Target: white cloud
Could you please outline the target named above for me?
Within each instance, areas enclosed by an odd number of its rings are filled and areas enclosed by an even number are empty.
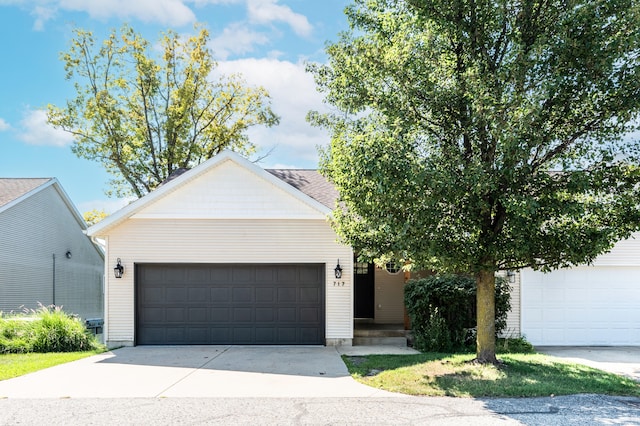
[[[0,0],[0,4],[16,4],[31,10],[31,14],[35,16],[34,29],[42,30],[46,22],[52,19],[61,11],[85,12],[93,19],[105,19],[115,17],[123,20],[130,19],[135,19],[145,22],[157,22],[165,25],[180,26],[196,22],[196,17],[193,11],[185,4],[184,0],[58,0],[26,0],[22,1],[10,0]],[[196,0],[196,4],[205,3]]]
[[[222,34],[212,39],[209,44],[212,49],[217,60],[226,60],[232,54],[245,54],[253,51],[255,45],[264,45],[269,43],[269,39],[265,34],[253,31],[241,23],[233,23],[223,30]]]
[[[11,127],[4,119],[0,118],[0,131],[5,131],[10,129]]]
[[[53,128],[47,121],[46,111],[42,110],[28,110],[20,122],[20,128],[18,132],[18,138],[24,142],[31,145],[54,146],[62,147],[71,144],[73,140],[72,135],[62,130]]]
[[[275,147],[272,155],[266,158],[263,163],[272,168],[275,163],[296,165],[296,167],[311,168],[317,167],[318,158],[317,147],[326,145],[330,138],[325,130],[313,127],[306,121],[306,115],[309,110],[327,111],[322,101],[323,97],[316,90],[312,75],[306,72],[304,64],[265,58],[263,59],[245,59],[221,62],[217,71],[223,74],[241,73],[249,85],[265,87],[272,97],[272,109],[281,117],[280,125],[270,128],[258,127],[250,129],[249,134],[252,142],[264,153]]]
[[[283,22],[291,26],[295,33],[301,36],[309,36],[313,29],[307,18],[303,15],[294,12],[287,6],[277,4],[277,0],[247,0],[247,7],[250,21],[257,23],[266,24],[273,22]]]

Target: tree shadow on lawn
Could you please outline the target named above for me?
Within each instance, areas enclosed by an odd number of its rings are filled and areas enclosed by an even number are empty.
[[[589,393],[640,396],[640,383],[628,378],[609,373],[579,364],[573,364],[560,359],[540,354],[505,354],[499,356],[503,363],[499,366],[478,364],[471,362],[474,358],[474,354],[449,354],[426,353],[418,355],[350,357],[343,357],[348,368],[361,382],[377,388],[414,395],[428,395],[470,397],[527,397]]]

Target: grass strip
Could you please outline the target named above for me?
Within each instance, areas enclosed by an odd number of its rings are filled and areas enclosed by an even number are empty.
[[[588,393],[593,394],[640,396],[640,383],[632,379],[542,354],[504,354],[499,357],[504,364],[498,366],[473,363],[474,354],[455,354],[425,353],[415,355],[375,355],[359,357],[343,356],[344,361],[352,376],[361,383],[384,390],[411,395],[431,396],[478,397],[534,397]]]
[[[104,348],[92,351],[53,353],[30,353],[4,354],[0,355],[0,380],[4,380],[19,376],[61,364],[84,358],[104,352]]]

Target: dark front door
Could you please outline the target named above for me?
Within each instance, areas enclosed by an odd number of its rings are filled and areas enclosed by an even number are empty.
[[[365,263],[354,261],[354,318],[374,318],[374,288],[375,284],[374,279],[374,265],[370,263]]]
[[[277,265],[156,264],[145,264],[136,266],[136,344],[310,344],[324,344],[325,331],[324,296],[324,265],[318,264]]]

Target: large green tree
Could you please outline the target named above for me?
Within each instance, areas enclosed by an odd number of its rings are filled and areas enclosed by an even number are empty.
[[[80,157],[100,162],[114,177],[111,193],[120,196],[142,196],[155,188],[177,169],[191,167],[228,148],[247,155],[256,148],[248,139],[246,131],[250,126],[261,125],[271,126],[278,123],[278,117],[271,111],[269,95],[264,89],[247,86],[240,76],[213,77],[212,72],[217,65],[208,46],[209,36],[207,29],[196,27],[197,35],[185,38],[172,31],[164,33],[157,45],[152,45],[129,26],[123,26],[120,31],[113,30],[108,38],[97,45],[92,33],[77,28],[69,50],[61,55],[69,79],[75,82],[76,97],[62,107],[48,106],[48,119],[51,124],[75,135],[72,151]]]
[[[311,121],[332,130],[331,146],[323,152],[322,170],[339,188],[342,206],[335,211],[335,226],[340,236],[366,258],[406,260],[416,267],[475,274],[477,284],[477,360],[495,363],[494,276],[497,271],[528,267],[545,270],[587,263],[639,228],[638,191],[640,180],[637,142],[624,135],[635,129],[640,108],[640,5],[637,0],[357,0],[345,10],[352,28],[327,47],[328,64],[310,66],[320,89],[336,110],[330,114],[310,113]]]

